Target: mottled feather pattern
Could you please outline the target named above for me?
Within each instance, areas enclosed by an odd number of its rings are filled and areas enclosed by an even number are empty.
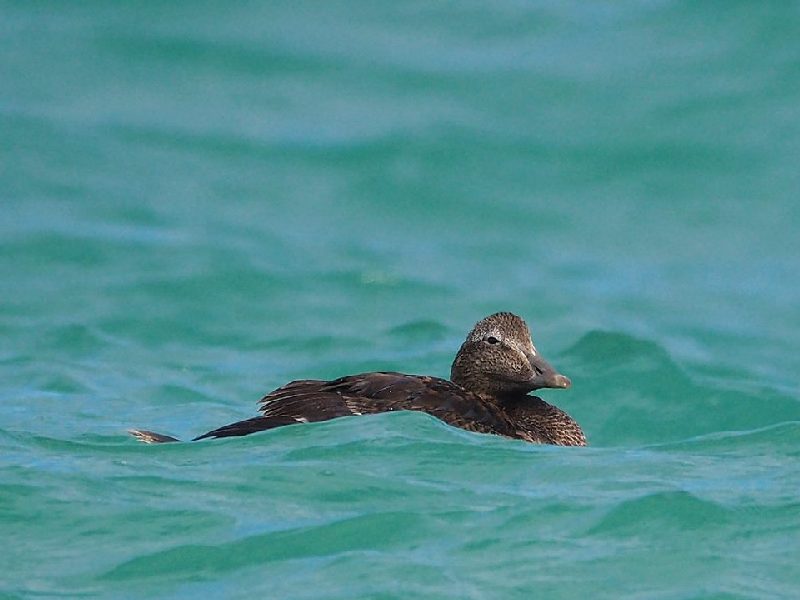
[[[576,421],[561,409],[546,402],[539,397],[527,395],[505,404],[505,409],[511,421],[519,425],[523,425],[525,431],[532,437],[534,442],[554,445],[575,446],[584,446],[588,444],[584,433]]]
[[[497,313],[478,322],[466,338],[453,362],[450,380],[420,375],[408,375],[396,372],[373,372],[347,376],[332,380],[301,380],[291,382],[265,395],[259,402],[260,416],[223,426],[199,436],[194,440],[216,437],[240,436],[277,427],[329,420],[339,417],[405,410],[426,412],[453,426],[472,431],[520,439],[530,442],[565,445],[586,445],[586,439],[577,423],[565,412],[526,392],[545,387],[569,387],[569,379],[555,372],[537,353],[524,320],[510,313]],[[133,434],[142,441],[150,443],[178,441],[174,438],[143,430],[133,430]]]
[[[475,431],[505,435],[510,435],[513,428],[500,408],[446,380],[427,376],[417,376],[391,372],[375,372],[344,377],[330,382],[314,380],[296,381],[274,391],[261,399],[261,411],[264,416],[295,418],[303,417],[309,421],[321,421],[345,415],[368,414],[401,410],[414,410],[427,412],[450,424]]]

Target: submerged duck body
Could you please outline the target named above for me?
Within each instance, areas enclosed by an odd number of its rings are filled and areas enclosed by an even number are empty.
[[[331,381],[315,380],[294,381],[267,394],[259,402],[261,415],[218,428],[199,436],[194,440],[245,435],[286,425],[323,421],[340,417],[406,410],[423,411],[449,424],[466,430],[520,439],[533,443],[564,445],[586,445],[586,439],[579,425],[563,411],[528,392],[542,388],[568,388],[570,380],[558,373],[537,353],[524,319],[503,311],[480,320],[465,339],[453,363],[450,380],[429,376],[409,375],[393,372],[374,372],[342,377]],[[130,430],[141,441],[151,443],[179,441],[174,438],[144,430]]]

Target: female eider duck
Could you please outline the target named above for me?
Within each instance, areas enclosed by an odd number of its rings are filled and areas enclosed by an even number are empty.
[[[568,388],[571,380],[557,372],[541,357],[533,344],[528,327],[522,318],[507,312],[500,312],[487,317],[477,323],[461,346],[452,365],[450,381],[430,376],[409,375],[393,372],[374,372],[342,377],[331,381],[313,380],[294,381],[267,394],[260,401],[260,416],[227,425],[198,436],[195,440],[245,435],[286,425],[330,420],[338,417],[404,410],[414,410],[428,413],[449,424],[466,430],[520,439],[533,443],[572,446],[586,446],[586,438],[578,423],[563,411],[528,392],[543,388]],[[176,442],[176,438],[144,430],[131,430],[131,434],[145,443]]]

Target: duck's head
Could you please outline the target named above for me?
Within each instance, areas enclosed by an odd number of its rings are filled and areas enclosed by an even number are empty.
[[[570,379],[556,372],[550,364],[542,358],[533,344],[530,332],[524,320],[518,316],[507,312],[500,312],[484,318],[475,325],[458,352],[451,369],[451,381],[470,391],[497,397],[522,394],[541,388],[566,388],[570,386]]]

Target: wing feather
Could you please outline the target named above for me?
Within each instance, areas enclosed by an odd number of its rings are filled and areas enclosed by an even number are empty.
[[[262,415],[272,417],[283,417],[316,422],[349,415],[369,414],[401,410],[413,410],[426,412],[452,425],[469,430],[515,437],[520,437],[503,410],[498,406],[446,380],[433,377],[409,375],[392,372],[375,372],[344,377],[331,381],[309,380],[294,381],[264,396],[260,402]]]
[[[345,416],[404,410],[422,411],[432,415],[449,424],[467,430],[526,439],[525,434],[513,426],[504,410],[499,406],[448,381],[436,377],[408,375],[392,372],[376,372],[343,377],[332,381],[310,380],[293,381],[265,395],[259,402],[261,416],[233,423],[198,436],[196,440],[212,437],[240,436],[292,424],[323,421]]]

